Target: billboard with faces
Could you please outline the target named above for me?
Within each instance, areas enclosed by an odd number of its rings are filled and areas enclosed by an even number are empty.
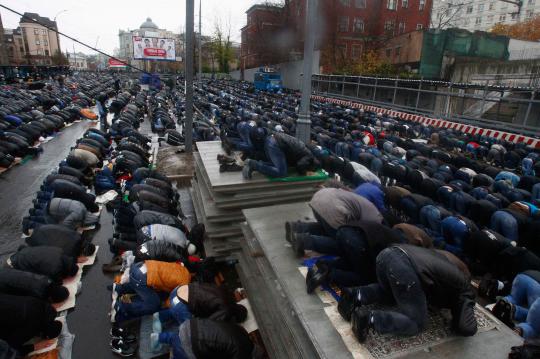
[[[176,59],[174,39],[167,38],[149,37],[133,36],[133,58],[139,60],[152,60],[175,61]]]

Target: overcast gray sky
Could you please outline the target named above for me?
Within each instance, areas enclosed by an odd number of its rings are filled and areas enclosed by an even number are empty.
[[[112,54],[114,48],[118,47],[118,29],[136,29],[149,17],[161,28],[177,32],[184,28],[185,20],[185,0],[35,0],[0,0],[0,4],[10,7],[19,12],[34,12],[53,20],[56,15],[63,10],[68,10],[58,15],[57,20],[59,30],[65,33],[93,46],[97,43],[97,48],[105,52]],[[216,20],[224,24],[230,23],[232,37],[234,41],[240,42],[240,28],[246,24],[246,17],[245,12],[251,5],[262,2],[262,0],[202,0],[202,33],[211,36]],[[20,17],[0,7],[0,12],[4,28],[17,28]],[[61,36],[61,47],[65,51],[73,52],[73,42]],[[93,53],[92,51],[75,43],[75,52]],[[198,20],[198,0],[195,0],[195,23],[197,32]]]

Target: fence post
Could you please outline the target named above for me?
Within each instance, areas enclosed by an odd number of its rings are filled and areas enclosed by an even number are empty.
[[[392,104],[395,104],[396,97],[397,93],[398,81],[399,76],[397,76],[394,83],[394,90],[393,95]]]
[[[375,84],[373,88],[374,88],[373,95],[373,96],[372,100],[375,101],[376,97],[377,88],[378,82],[378,77],[376,77],[375,80]]]
[[[536,94],[536,90],[534,90],[531,92],[531,96],[530,101],[528,105],[524,121],[523,122],[523,127],[525,127],[527,123],[532,107],[532,102],[535,98]]]
[[[361,78],[360,76],[358,77],[357,86],[356,96],[357,98],[359,97],[359,93],[360,87]]]
[[[423,77],[421,77],[417,93],[417,95],[415,107],[415,111],[418,111],[418,109],[420,98],[422,86],[423,81]]]
[[[344,95],[345,87],[345,75],[343,75],[342,78],[342,95]]]

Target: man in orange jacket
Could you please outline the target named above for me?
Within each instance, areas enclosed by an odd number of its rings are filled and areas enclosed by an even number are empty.
[[[166,262],[151,260],[136,263],[130,268],[129,282],[121,285],[115,285],[113,289],[113,308],[111,316],[113,321],[117,322],[121,322],[138,317],[154,313],[160,310],[161,304],[160,296],[158,292],[164,292],[169,293],[175,288],[179,286],[189,284],[191,280],[191,275],[189,271],[182,263],[174,262]],[[130,293],[136,293],[138,298],[130,300],[123,299],[117,300],[117,297]]]

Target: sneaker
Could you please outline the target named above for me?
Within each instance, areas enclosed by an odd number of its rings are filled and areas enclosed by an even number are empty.
[[[227,172],[236,172],[243,171],[243,167],[234,162],[232,163],[224,163],[220,165],[219,170],[220,173]]]
[[[293,233],[291,237],[291,244],[295,253],[297,257],[303,257],[305,253],[304,244],[306,234],[298,233]]]
[[[128,332],[124,328],[120,327],[113,326],[111,329],[110,334],[113,340],[114,339],[120,339],[125,343],[132,343],[136,341],[137,340],[136,336]]]
[[[235,162],[235,158],[226,155],[220,154],[218,154],[217,157],[218,162],[221,164],[233,163]]]
[[[309,269],[306,279],[306,289],[308,294],[312,294],[315,290],[319,286],[328,282],[329,268],[327,264],[319,261]]]
[[[242,172],[244,179],[251,179],[252,177],[253,170],[251,167],[251,161],[252,160],[248,159],[244,162],[244,165],[242,171]]]
[[[515,309],[514,305],[504,298],[500,297],[492,309],[493,315],[509,327],[513,329],[515,325],[513,320],[515,313]]]
[[[347,321],[351,321],[351,316],[355,308],[360,305],[358,298],[358,288],[343,288],[341,292],[341,297],[338,303],[338,311],[343,318]]]
[[[370,326],[370,312],[362,308],[356,308],[352,315],[351,320],[351,326],[352,330],[358,341],[362,343],[366,340]]]
[[[121,339],[112,339],[110,343],[111,349],[113,352],[123,357],[129,357],[135,355],[136,351],[134,347],[126,343]]]
[[[155,333],[161,333],[162,331],[162,326],[161,321],[159,317],[159,312],[157,312],[153,314],[152,331]]]
[[[162,346],[160,342],[159,344],[159,334],[154,332],[150,334],[150,348],[152,352],[157,353],[155,352],[159,352],[162,350]]]
[[[286,241],[292,244],[292,237],[293,233],[297,232],[298,222],[291,222],[287,221],[285,224],[286,234]]]
[[[491,275],[487,274],[482,279],[479,285],[478,292],[479,296],[487,298],[493,301],[495,301],[496,297],[498,293],[498,282],[497,280],[492,278]]]

